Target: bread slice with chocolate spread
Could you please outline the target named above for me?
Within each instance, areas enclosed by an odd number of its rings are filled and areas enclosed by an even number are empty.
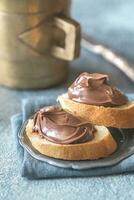
[[[90,105],[82,103],[75,102],[68,98],[68,94],[65,94],[58,97],[58,100],[63,109],[78,117],[80,117],[85,120],[93,124],[102,125],[106,126],[107,127],[126,128],[134,128],[134,101],[131,101],[126,104],[121,106],[111,107],[100,106]]]
[[[96,131],[94,133],[94,138],[91,140],[83,143],[71,144],[58,144],[51,142],[48,140],[40,136],[41,135],[37,132],[33,132],[33,128],[34,122],[31,118],[27,125],[26,130],[26,134],[34,148],[40,152],[42,154],[51,157],[66,160],[93,160],[109,156],[111,154],[116,150],[117,146],[116,141],[115,141],[107,128],[103,126],[95,126]]]
[[[108,75],[102,74],[96,74],[98,73],[90,74],[85,72],[80,75],[69,88],[67,93],[62,95],[58,97],[58,101],[59,101],[62,108],[68,112],[89,122],[96,125],[101,125],[109,127],[124,128],[134,128],[134,101],[129,101],[126,96],[122,93],[116,88],[112,86],[107,82],[108,80]]]

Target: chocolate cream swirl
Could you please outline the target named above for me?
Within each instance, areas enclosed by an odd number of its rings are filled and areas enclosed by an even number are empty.
[[[68,97],[72,100],[81,103],[89,104],[93,105],[104,106],[120,106],[126,104],[128,101],[127,97],[123,94],[116,88],[107,83],[108,79],[109,81],[108,75],[96,73],[91,74],[89,73],[84,72],[79,76],[69,88],[68,91]]]
[[[92,140],[92,139],[94,136],[95,129],[94,126],[89,123],[82,122],[77,118],[68,113],[58,106],[48,106],[50,107],[45,107],[40,110],[35,114],[34,119],[33,132],[37,132],[44,138],[51,142],[61,144],[70,144],[83,143]]]

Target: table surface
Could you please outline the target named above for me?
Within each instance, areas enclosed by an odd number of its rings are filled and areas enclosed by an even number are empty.
[[[101,177],[83,178],[54,179],[52,180],[28,180],[24,178],[20,177],[20,168],[21,164],[19,160],[16,160],[16,152],[14,146],[11,129],[10,122],[10,116],[15,113],[20,112],[21,108],[21,99],[29,97],[36,97],[41,95],[45,95],[46,90],[34,91],[25,91],[11,90],[0,86],[0,133],[1,137],[0,144],[0,200],[9,199],[15,200],[28,199],[39,200],[48,199],[69,200],[81,199],[85,200],[89,198],[90,199],[122,199],[129,199],[129,200],[134,198],[133,186],[134,178],[133,174],[125,175],[117,175]],[[49,89],[50,94],[56,92],[60,93],[60,88],[66,88],[67,86],[73,78],[82,71],[98,71],[109,73],[112,79],[112,82],[121,89],[126,92],[134,92],[134,85],[120,72],[112,66],[107,63],[100,58],[95,59],[97,57],[92,55],[88,55],[83,51],[80,59],[72,63],[70,70],[70,74],[67,82],[55,88]],[[87,18],[94,17],[94,14],[91,8],[91,13],[88,12],[87,5],[83,5],[82,1],[78,0],[74,0],[73,5],[72,14],[77,20],[81,21],[83,25],[83,29],[92,34],[86,27],[88,23]],[[97,29],[102,30],[97,21],[89,19],[89,21],[93,28],[95,33]],[[88,9],[90,5],[99,12],[99,7],[95,8],[96,3],[91,3],[91,1],[85,0],[88,5]],[[133,59],[130,53],[121,49],[121,53],[129,57],[130,61]],[[111,44],[112,47],[118,50],[118,45]],[[100,0],[100,1],[104,7],[106,1]],[[102,41],[107,36],[103,33]],[[117,1],[113,1],[113,5],[114,7]],[[115,30],[115,36],[117,36],[116,28]],[[101,39],[101,35],[102,31],[98,37]],[[82,9],[78,9],[79,6]],[[110,9],[110,7],[106,6]],[[82,18],[79,16],[83,16]]]

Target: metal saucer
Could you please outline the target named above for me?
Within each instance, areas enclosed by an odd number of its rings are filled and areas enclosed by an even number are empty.
[[[18,135],[20,144],[31,156],[40,161],[43,161],[54,166],[64,168],[81,170],[95,168],[111,166],[116,164],[125,159],[133,154],[134,154],[134,129],[129,129],[121,130],[113,128],[110,128],[110,131],[112,135],[116,141],[118,145],[118,146],[117,150],[110,156],[109,157],[96,160],[75,161],[69,161],[58,159],[52,158],[44,155],[37,151],[32,145],[26,134],[26,133],[25,129],[28,122],[27,120],[23,125]]]

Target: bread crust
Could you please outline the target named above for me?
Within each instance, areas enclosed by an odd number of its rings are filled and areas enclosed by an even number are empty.
[[[116,150],[117,146],[116,142],[106,127],[96,127],[98,131],[95,134],[94,139],[88,142],[83,143],[79,144],[72,144],[66,145],[56,144],[46,140],[47,139],[41,138],[41,136],[36,132],[32,132],[33,120],[29,120],[29,121],[26,127],[26,133],[28,137],[34,148],[44,155],[55,158],[66,160],[89,160],[87,159],[94,160],[100,158],[106,157],[113,153]]]
[[[122,106],[111,107],[97,106],[93,105],[89,105],[81,103],[76,102],[69,99],[67,94],[65,94],[63,95],[58,97],[58,101],[59,101],[62,107],[62,108],[76,116],[81,118],[93,124],[102,125],[109,127],[124,128],[134,128],[134,101],[129,102],[129,103]]]

